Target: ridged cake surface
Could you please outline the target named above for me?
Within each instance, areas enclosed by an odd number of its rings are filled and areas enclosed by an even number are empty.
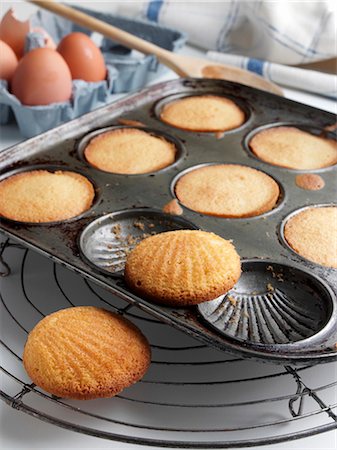
[[[125,269],[125,279],[130,288],[139,295],[156,303],[174,306],[183,306],[196,304],[215,298],[231,289],[240,277],[241,271],[240,258],[231,242],[211,233],[198,230],[180,230],[158,234],[146,239],[136,246],[128,256]]]
[[[76,399],[90,399],[102,397],[111,397],[141,379],[149,367],[151,355],[149,344],[137,327],[127,320],[119,315],[100,308],[87,306],[64,309],[56,312],[42,319],[29,334],[24,351],[23,360],[26,371],[36,385],[50,393],[60,397]]]

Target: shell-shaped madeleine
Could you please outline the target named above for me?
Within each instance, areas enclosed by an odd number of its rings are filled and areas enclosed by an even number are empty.
[[[231,289],[239,279],[241,272],[240,258],[232,243],[212,233],[196,230],[180,230],[158,234],[146,239],[139,244],[128,256],[125,269],[125,279],[130,288],[141,296],[157,303],[175,306],[183,306],[196,304],[215,298]]]
[[[76,399],[90,399],[102,397],[111,397],[141,379],[149,367],[151,356],[149,344],[138,328],[130,322],[119,315],[96,307],[75,307],[58,311],[46,317],[36,325],[29,335],[24,350],[23,360],[26,371],[36,385],[50,393],[60,397]]]

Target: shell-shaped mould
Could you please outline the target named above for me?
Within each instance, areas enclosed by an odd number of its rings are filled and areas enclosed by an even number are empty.
[[[89,224],[82,233],[80,239],[80,248],[82,253],[89,262],[99,269],[110,274],[123,272],[127,256],[134,247],[145,238],[162,232],[183,229],[197,229],[192,223],[180,217],[175,217],[153,209],[141,208],[122,211],[112,213],[99,218]]]
[[[327,324],[331,322],[333,305],[333,294],[329,287],[320,279],[300,269],[293,267],[265,261],[244,261],[242,277],[234,288],[226,295],[209,302],[199,305],[199,311],[206,321],[220,332],[231,338],[250,344],[272,345],[277,344],[292,344],[316,336],[326,328]]]

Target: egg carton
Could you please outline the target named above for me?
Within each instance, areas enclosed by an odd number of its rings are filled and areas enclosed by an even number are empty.
[[[11,113],[11,108],[7,105],[1,102],[2,92],[8,92],[8,84],[6,80],[0,80],[0,125],[4,125],[8,123],[11,119],[12,114]]]
[[[25,137],[32,137],[82,115],[111,101],[111,94],[117,94],[140,89],[167,69],[157,62],[156,56],[138,54],[105,38],[99,43],[107,66],[107,79],[101,82],[87,82],[80,80],[73,80],[72,96],[71,101],[41,106],[25,106],[13,95],[9,92],[7,83],[0,79],[0,111],[1,115],[0,124],[7,124],[12,116],[11,112],[13,112],[21,133]],[[76,8],[97,18],[152,42],[171,51],[176,51],[182,47],[186,41],[186,34],[153,23],[100,13],[84,8]],[[45,28],[56,44],[65,36],[72,32],[83,32],[89,36],[93,35],[90,31],[56,15],[41,10],[31,17],[32,26]],[[27,35],[25,52],[44,46],[43,36],[37,32],[32,32]]]
[[[306,364],[337,360],[337,270],[319,265],[305,259],[289,248],[283,236],[284,224],[292,215],[308,207],[334,204],[337,185],[337,165],[314,171],[324,177],[325,187],[318,191],[307,191],[296,186],[295,178],[299,171],[273,166],[257,159],[250,150],[249,141],[256,131],[271,126],[286,125],[295,126],[315,134],[323,133],[332,139],[336,136],[325,128],[335,123],[335,115],[327,112],[239,84],[218,80],[178,79],[153,86],[20,144],[0,154],[0,180],[17,173],[38,168],[49,170],[73,170],[85,176],[95,185],[96,196],[92,207],[82,215],[71,220],[41,225],[24,223],[1,219],[0,231],[90,279],[134,305],[208,345],[237,355],[277,363]],[[226,296],[193,307],[173,308],[154,304],[132,292],[124,282],[123,271],[127,253],[143,238],[150,234],[184,228],[211,231],[227,239],[232,239],[242,261],[242,274],[238,283]],[[183,207],[183,216],[170,216],[162,212],[163,206],[176,197],[175,186],[178,179],[185,173],[193,168],[216,163],[236,163],[264,171],[280,185],[280,198],[274,209],[255,217],[236,219],[222,218],[201,214]],[[172,141],[177,149],[175,163],[154,173],[136,175],[111,174],[94,168],[84,158],[84,148],[92,137],[111,129],[136,126],[137,122],[146,125],[142,129]],[[225,132],[220,139],[217,133],[196,133],[172,127],[160,120],[161,109],[169,102],[181,97],[202,94],[222,95],[235,101],[245,112],[246,120],[241,127]],[[120,120],[129,121],[127,125],[122,125]]]

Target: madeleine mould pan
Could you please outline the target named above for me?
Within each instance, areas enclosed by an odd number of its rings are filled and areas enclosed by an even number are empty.
[[[211,346],[248,357],[282,363],[303,364],[309,362],[325,362],[337,359],[337,270],[315,264],[301,257],[288,247],[283,236],[283,229],[286,218],[307,206],[332,205],[336,191],[336,166],[315,171],[325,179],[325,188],[319,191],[304,191],[295,185],[295,175],[301,172],[269,165],[255,158],[249,149],[249,139],[257,128],[288,124],[333,138],[333,133],[324,130],[336,121],[333,114],[304,105],[238,84],[217,80],[180,79],[159,84],[111,104],[2,152],[0,156],[1,179],[18,172],[36,168],[74,170],[88,177],[96,187],[96,197],[92,208],[77,218],[60,223],[40,225],[21,223],[2,219],[1,230],[7,235],[93,280],[134,305]],[[175,309],[152,304],[132,293],[123,282],[123,269],[126,253],[142,238],[158,232],[180,228],[201,229],[214,232],[233,241],[242,259],[243,274],[234,289],[225,296],[192,308]],[[175,196],[175,182],[181,175],[197,166],[215,163],[233,163],[246,165],[266,172],[279,183],[281,195],[276,207],[263,215],[246,219],[225,219],[200,214],[183,208],[183,216],[169,216],[161,212],[162,207]],[[140,175],[120,175],[107,173],[91,167],[83,158],[83,148],[90,137],[106,130],[121,126],[120,118],[143,123],[149,132],[166,137],[175,143],[178,155],[174,164],[157,172]],[[206,93],[223,95],[232,99],[246,112],[246,121],[243,126],[222,134],[189,132],[165,125],[159,118],[160,110],[166,102],[179,97]]]

